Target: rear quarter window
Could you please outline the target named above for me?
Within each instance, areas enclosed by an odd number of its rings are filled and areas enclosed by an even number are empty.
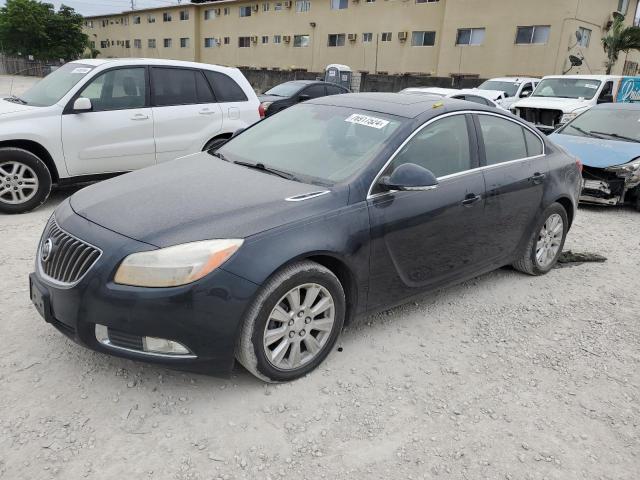
[[[232,78],[225,74],[218,72],[205,70],[204,73],[212,87],[215,95],[218,102],[239,102],[248,101],[248,98],[242,89]]]
[[[528,156],[535,156],[543,154],[543,145],[541,141],[537,136],[527,129],[525,128],[524,130]]]

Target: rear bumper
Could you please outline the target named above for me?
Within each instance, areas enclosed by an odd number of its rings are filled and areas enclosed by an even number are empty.
[[[226,375],[233,368],[236,336],[246,308],[258,289],[257,285],[221,269],[215,271],[200,281],[185,286],[170,288],[144,288],[119,285],[112,282],[113,274],[120,262],[128,253],[151,249],[151,246],[129,239],[92,223],[73,213],[67,204],[56,212],[56,220],[62,229],[99,247],[104,253],[80,283],[70,288],[64,288],[49,281],[38,269],[30,275],[32,295],[43,298],[39,311],[48,323],[76,342],[88,348],[116,356],[162,364],[166,366],[209,374]],[[190,356],[165,356],[152,354],[132,348],[126,349],[98,341],[96,334],[96,324],[102,325],[124,337],[154,337],[178,342],[189,350]]]

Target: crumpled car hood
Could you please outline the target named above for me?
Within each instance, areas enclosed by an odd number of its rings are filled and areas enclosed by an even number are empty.
[[[548,137],[555,143],[563,147],[581,160],[584,165],[597,168],[604,168],[624,164],[629,162],[635,158],[640,157],[640,143],[636,143],[614,140],[606,140],[597,138],[583,137],[558,133],[554,133]]]

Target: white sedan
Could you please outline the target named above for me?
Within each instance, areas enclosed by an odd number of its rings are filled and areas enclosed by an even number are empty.
[[[414,87],[401,90],[399,93],[404,94],[426,94],[446,98],[451,98],[465,100],[506,110],[507,109],[501,105],[505,98],[504,92],[500,91],[472,89],[454,89],[434,87]]]

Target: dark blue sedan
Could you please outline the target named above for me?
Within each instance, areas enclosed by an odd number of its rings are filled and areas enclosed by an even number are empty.
[[[312,100],[288,109],[240,133],[216,151],[197,154],[88,187],[60,205],[45,227],[31,281],[31,298],[45,320],[75,341],[101,352],[203,372],[228,374],[236,358],[255,375],[268,381],[289,381],[312,371],[330,353],[344,325],[358,316],[399,304],[425,291],[450,285],[510,264],[531,275],[545,274],[555,265],[575,214],[580,185],[580,164],[527,124],[508,113],[464,101],[395,94],[349,94]]]
[[[584,165],[583,176],[583,187],[580,201],[587,203],[614,205],[628,204],[635,205],[640,212],[640,104],[626,103],[611,103],[596,106],[584,113],[550,136],[553,141],[567,149],[570,153],[580,158]]]

